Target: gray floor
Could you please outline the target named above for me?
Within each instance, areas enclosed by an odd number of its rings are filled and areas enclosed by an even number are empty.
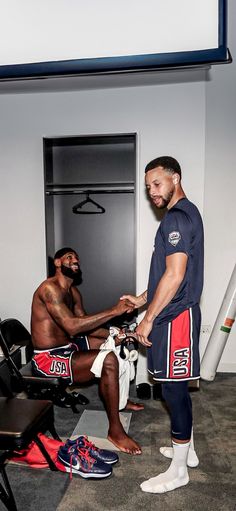
[[[215,381],[211,383],[200,381],[200,389],[191,392],[194,414],[195,445],[200,461],[199,468],[189,469],[190,483],[185,487],[163,495],[154,495],[143,493],[138,486],[142,481],[167,469],[169,462],[159,452],[159,446],[169,444],[169,417],[161,401],[145,400],[145,411],[132,413],[130,433],[142,446],[143,452],[142,456],[134,457],[121,453],[119,463],[114,467],[112,477],[106,480],[90,481],[74,476],[71,482],[67,474],[51,472],[47,470],[36,470],[7,465],[7,470],[19,511],[43,510],[48,511],[114,511],[131,511],[139,509],[174,511],[236,511],[236,374],[217,374]],[[64,437],[70,436],[81,415],[74,415],[71,410],[55,408],[55,422],[59,434]],[[98,397],[96,384],[82,390],[90,400],[89,409],[103,409]],[[132,384],[131,393],[135,398],[136,388]],[[5,509],[0,503],[0,510]],[[80,406],[81,413],[85,408]]]

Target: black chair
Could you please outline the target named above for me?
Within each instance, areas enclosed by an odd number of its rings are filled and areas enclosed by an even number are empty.
[[[9,319],[0,322],[3,323],[3,333],[5,341],[10,348],[10,350],[13,345],[12,339],[15,338],[14,344],[17,346],[25,348],[25,356],[26,362],[30,361],[33,355],[33,348],[31,340],[31,335],[27,329],[26,329],[22,323],[15,319]]]
[[[38,446],[48,463],[50,469],[55,471],[58,470],[52,459],[50,457],[39,437],[36,435],[49,431],[55,439],[60,440],[54,426],[54,421],[53,402],[45,400],[39,400],[19,399],[15,397],[0,397],[0,471],[3,482],[3,486],[0,482],[0,499],[9,511],[17,511],[16,504],[7,475],[5,467],[7,459],[11,458],[14,450],[26,449],[30,443],[34,440]]]
[[[71,407],[74,413],[79,413],[76,407],[77,403],[86,404],[90,401],[84,396],[77,393],[68,393],[66,390],[67,385],[61,378],[51,377],[51,378],[34,375],[32,372],[32,367],[30,361],[20,368],[17,367],[11,355],[15,345],[24,346],[28,347],[28,354],[33,352],[30,333],[19,320],[12,318],[4,319],[0,324],[0,346],[6,359],[13,383],[13,390],[18,393],[22,391],[26,392],[27,396],[32,399],[50,399],[56,405],[64,407]]]

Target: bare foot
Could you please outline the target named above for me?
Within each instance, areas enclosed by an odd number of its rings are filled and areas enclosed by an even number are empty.
[[[128,410],[139,411],[144,409],[144,405],[141,403],[132,402],[131,400],[128,400],[125,408],[124,409],[124,410]]]
[[[115,446],[119,448],[119,450],[128,454],[135,455],[140,455],[142,452],[141,448],[137,442],[136,442],[124,432],[124,433],[118,436],[108,434],[108,440],[114,444]]]

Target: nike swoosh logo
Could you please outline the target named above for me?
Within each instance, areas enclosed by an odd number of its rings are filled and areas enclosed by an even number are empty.
[[[72,468],[75,469],[79,470],[81,467],[80,463],[78,462],[75,463],[77,464],[73,464],[73,461],[72,464],[71,464],[59,456],[58,456],[60,461],[65,465],[67,465],[67,466]]]
[[[162,373],[162,370],[156,371],[155,369],[154,372],[155,374]]]

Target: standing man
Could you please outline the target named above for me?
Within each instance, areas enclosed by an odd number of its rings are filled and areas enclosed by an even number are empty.
[[[149,276],[148,289],[137,297],[126,295],[121,299],[129,299],[137,307],[142,307],[147,301],[147,309],[145,315],[136,330],[138,341],[148,348],[148,369],[154,380],[162,382],[162,393],[170,411],[172,443],[173,448],[161,449],[162,454],[173,458],[168,470],[142,483],[141,488],[144,492],[163,493],[185,485],[189,482],[187,466],[196,466],[198,462],[191,437],[192,427],[192,406],[188,388],[188,381],[200,378],[199,347],[199,338],[201,317],[199,303],[203,285],[203,228],[201,216],[196,206],[187,199],[181,184],[181,169],[179,164],[173,157],[163,156],[153,160],[145,167],[145,177],[146,187],[151,200],[158,209],[167,207],[167,211],[160,225],[156,235]]]
[[[113,350],[99,350],[107,331],[101,328],[107,321],[126,312],[131,312],[134,307],[128,300],[121,300],[114,306],[107,310],[94,314],[85,314],[80,293],[74,284],[80,273],[79,259],[77,253],[68,246],[57,251],[54,257],[54,263],[56,270],[55,276],[45,280],[34,293],[32,304],[31,325],[32,341],[34,349],[34,356],[32,360],[33,370],[35,374],[51,377],[60,377],[69,384],[74,383],[85,383],[100,375],[99,388],[107,413],[109,422],[108,439],[122,451],[132,455],[141,454],[141,448],[134,440],[125,433],[119,417],[119,370],[118,359]],[[128,401],[127,408],[132,409],[140,409],[144,407]],[[80,334],[80,343],[81,349],[74,344],[72,337]],[[83,350],[89,342],[91,350]],[[83,334],[90,333],[89,337]]]

